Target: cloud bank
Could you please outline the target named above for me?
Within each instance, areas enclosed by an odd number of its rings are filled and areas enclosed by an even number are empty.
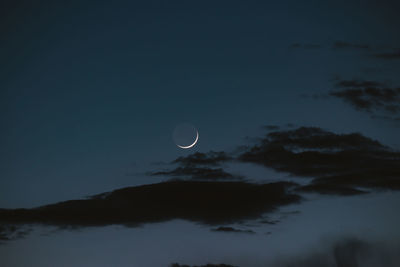
[[[341,194],[357,194],[365,192],[357,188],[374,189],[380,188],[395,189],[400,189],[400,153],[386,147],[377,141],[364,136],[358,133],[344,134],[337,134],[315,127],[301,127],[294,130],[270,132],[261,141],[239,156],[239,160],[261,164],[279,171],[285,171],[298,176],[315,177],[310,184],[299,188],[299,190]]]
[[[31,209],[0,209],[0,224],[6,225],[41,224],[64,226],[97,226],[117,224],[133,226],[146,223],[166,221],[176,219],[181,219],[211,225],[215,225],[239,222],[246,220],[261,218],[264,213],[271,212],[281,206],[299,202],[301,197],[288,191],[295,184],[286,182],[281,182],[266,184],[253,184],[241,182],[205,182],[183,181],[172,181],[161,183],[125,188],[93,196],[89,199],[67,201]]]

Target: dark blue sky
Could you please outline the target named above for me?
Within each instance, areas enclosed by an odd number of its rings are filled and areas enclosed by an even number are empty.
[[[83,196],[139,183],[136,176],[126,174],[148,171],[152,162],[167,161],[194,151],[228,150],[246,142],[244,137],[260,135],[260,126],[270,124],[283,125],[288,124],[318,126],[340,132],[358,131],[399,149],[399,122],[375,119],[335,99],[315,99],[301,95],[324,94],[334,87],[335,79],[376,80],[394,86],[400,86],[398,73],[400,61],[378,59],[372,54],[400,47],[399,20],[395,4],[384,1],[251,1],[216,1],[204,2],[182,1],[144,1],[140,4],[135,1],[65,1],[51,2],[5,1],[0,8],[0,125],[0,207],[26,207]],[[174,127],[183,122],[193,123],[200,131],[199,144],[190,152],[179,150],[174,144],[171,137]],[[356,45],[369,45],[367,50],[349,46],[335,49],[334,44],[340,41]]]

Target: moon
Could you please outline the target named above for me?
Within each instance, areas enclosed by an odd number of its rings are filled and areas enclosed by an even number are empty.
[[[177,144],[177,146],[183,149],[187,149],[191,148],[197,143],[199,136],[199,134],[197,130],[196,131],[196,137],[194,142],[190,145],[186,146],[182,146]]]
[[[185,149],[189,149],[195,146],[199,139],[199,133],[196,127],[195,128],[192,124],[186,123],[182,123],[178,125],[177,125],[174,130],[172,136],[175,144],[178,148]]]

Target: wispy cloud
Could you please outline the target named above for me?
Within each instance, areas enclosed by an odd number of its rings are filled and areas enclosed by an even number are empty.
[[[225,171],[221,168],[210,168],[204,167],[186,166],[184,167],[178,167],[174,169],[170,170],[163,171],[151,172],[150,175],[166,176],[178,178],[188,178],[198,180],[225,180],[242,179],[242,176],[233,175]]]
[[[395,115],[400,113],[400,88],[393,88],[387,87],[383,84],[378,82],[372,81],[343,80],[338,82],[336,85],[339,89],[334,90],[329,93],[330,96],[341,99],[358,110],[367,112],[376,115]]]
[[[220,226],[220,227],[212,229],[212,231],[220,232],[237,233],[256,234],[255,233],[255,232],[251,230],[246,230],[238,229],[231,227],[224,226]]]
[[[220,163],[225,162],[232,159],[231,155],[230,157],[226,152],[221,151],[217,152],[213,151],[211,151],[207,153],[203,153],[197,152],[188,156],[184,157],[180,157],[173,161],[173,163],[177,163],[183,165],[183,166],[204,165],[217,165]]]

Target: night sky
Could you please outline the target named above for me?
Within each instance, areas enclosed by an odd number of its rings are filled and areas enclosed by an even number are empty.
[[[400,3],[394,1],[64,1],[4,1],[0,5],[0,266],[34,266],[133,266],[138,267],[197,265],[224,263],[242,267],[270,266],[373,267],[400,266],[400,257],[395,252],[400,250],[400,140]],[[174,128],[185,123],[192,125],[199,131],[198,143],[191,149],[178,149],[173,140]],[[27,208],[27,213],[13,218],[12,209]],[[67,200],[86,199],[77,206]],[[40,205],[40,215],[32,215]]]

